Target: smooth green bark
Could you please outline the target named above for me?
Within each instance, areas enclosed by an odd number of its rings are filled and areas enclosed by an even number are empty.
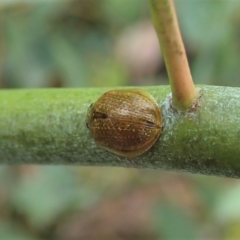
[[[88,106],[108,89],[50,89],[28,90],[0,90],[0,163],[13,164],[25,163],[42,164],[68,164],[129,167],[150,168],[158,168],[232,177],[240,177],[240,88],[206,86],[197,88],[202,90],[201,106],[183,113],[177,112],[170,107],[170,90],[169,86],[143,88],[154,96],[162,109],[164,121],[163,133],[151,150],[141,156],[131,159],[120,157],[105,151],[96,146],[85,123]]]

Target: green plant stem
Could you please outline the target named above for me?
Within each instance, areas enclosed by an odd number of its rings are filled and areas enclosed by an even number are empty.
[[[149,0],[152,17],[159,39],[162,52],[166,66],[167,70],[172,91],[173,105],[178,108],[184,110],[188,109],[197,97],[197,92],[193,82],[187,58],[178,23],[175,9],[173,0]]]
[[[151,150],[141,156],[131,159],[120,157],[103,150],[96,146],[85,124],[86,113],[89,105],[97,99],[107,89],[53,89],[31,90],[0,90],[0,163],[9,164],[68,164],[127,167],[146,168],[157,168],[231,177],[240,177],[240,128],[239,124],[240,114],[240,88],[234,88],[207,86],[201,87],[204,93],[200,102],[201,106],[197,111],[193,109],[183,113],[175,111],[170,107],[170,86],[148,87],[144,88],[154,96],[162,109],[164,120],[164,126],[163,133]]]

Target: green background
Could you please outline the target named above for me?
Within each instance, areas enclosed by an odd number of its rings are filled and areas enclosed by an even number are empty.
[[[239,180],[169,172],[164,171],[98,167],[34,166],[0,166],[0,239],[59,239],[120,240],[197,239],[240,239],[240,187]],[[154,29],[152,25],[146,0],[62,0],[34,1],[0,0],[0,88],[79,87],[103,87],[153,85],[168,84],[166,72]],[[195,83],[225,86],[240,86],[240,1],[232,0],[175,0],[180,25]]]

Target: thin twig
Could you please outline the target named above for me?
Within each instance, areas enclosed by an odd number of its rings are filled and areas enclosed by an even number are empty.
[[[153,21],[160,41],[160,44],[164,58],[169,78],[172,91],[173,99],[173,105],[181,109],[187,109],[193,103],[197,96],[197,92],[193,82],[187,59],[186,54],[181,35],[179,28],[175,9],[173,0],[149,0],[150,4]]]

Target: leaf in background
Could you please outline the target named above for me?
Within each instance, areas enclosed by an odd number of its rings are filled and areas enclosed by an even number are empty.
[[[159,239],[172,240],[181,240],[179,239],[186,240],[192,240],[197,239],[197,231],[198,223],[192,218],[185,213],[183,209],[178,208],[173,205],[166,203],[161,203],[163,204],[157,206],[155,209],[156,225],[158,228],[159,235]]]
[[[52,13],[53,9],[58,10],[51,2],[47,4],[26,5],[23,9],[19,10],[16,5],[16,10],[10,9],[6,12],[2,8],[3,21],[2,19],[3,31],[4,59],[5,71],[5,80],[8,86],[13,87],[43,87],[46,79],[49,77],[51,66],[51,59],[49,58],[47,29],[48,23],[48,16]]]
[[[3,240],[37,240],[39,239],[32,236],[28,236],[27,233],[25,233],[12,224],[9,224],[5,223],[0,225],[0,239]]]
[[[1,0],[0,6],[1,8],[1,4],[3,6],[9,6],[9,5],[21,3],[21,4],[24,3],[28,3],[26,4],[33,3],[38,3],[43,2],[47,3],[52,2],[62,2],[66,0]]]
[[[240,221],[240,184],[237,184],[231,188],[227,189],[224,191],[222,193],[219,197],[218,201],[215,203],[215,207],[213,210],[213,214],[216,220],[221,223],[225,224],[231,221],[236,221],[236,220]]]
[[[232,15],[236,9],[240,7],[240,1],[231,1],[220,0],[216,1],[206,0],[198,1],[200,0],[183,0],[179,1],[177,0],[176,3],[180,23],[182,32],[187,42],[190,46],[193,45],[198,48],[209,46],[213,47],[227,37],[228,37],[229,33],[231,30],[231,19]]]
[[[148,6],[146,1],[132,0],[103,0],[103,10],[104,16],[106,16],[108,22],[110,22],[118,28],[121,27],[125,26],[127,23],[135,21],[145,12],[148,14]]]
[[[186,0],[184,1],[176,1],[182,33],[185,39],[187,48],[196,53],[196,57],[192,65],[193,66],[192,71],[195,83],[234,86],[240,86],[239,74],[240,74],[238,65],[240,52],[238,45],[239,40],[235,31],[236,25],[233,21],[236,12],[240,7],[240,1],[226,1],[222,0],[216,1],[204,1],[192,0],[190,1]]]
[[[35,227],[41,229],[48,226],[60,216],[70,211],[79,209],[80,208],[85,208],[92,205],[98,198],[98,193],[83,184],[78,184],[76,176],[68,167],[44,167],[31,179],[27,178],[27,177],[21,180],[16,187],[16,190],[11,197],[11,202],[14,208],[20,213],[26,216]]]
[[[69,43],[66,39],[58,37],[53,37],[50,44],[50,49],[54,63],[56,69],[60,72],[62,77],[66,81],[68,86],[75,87],[82,87],[87,86],[87,82],[86,69],[87,67],[80,54],[76,54],[76,50],[74,46]]]

